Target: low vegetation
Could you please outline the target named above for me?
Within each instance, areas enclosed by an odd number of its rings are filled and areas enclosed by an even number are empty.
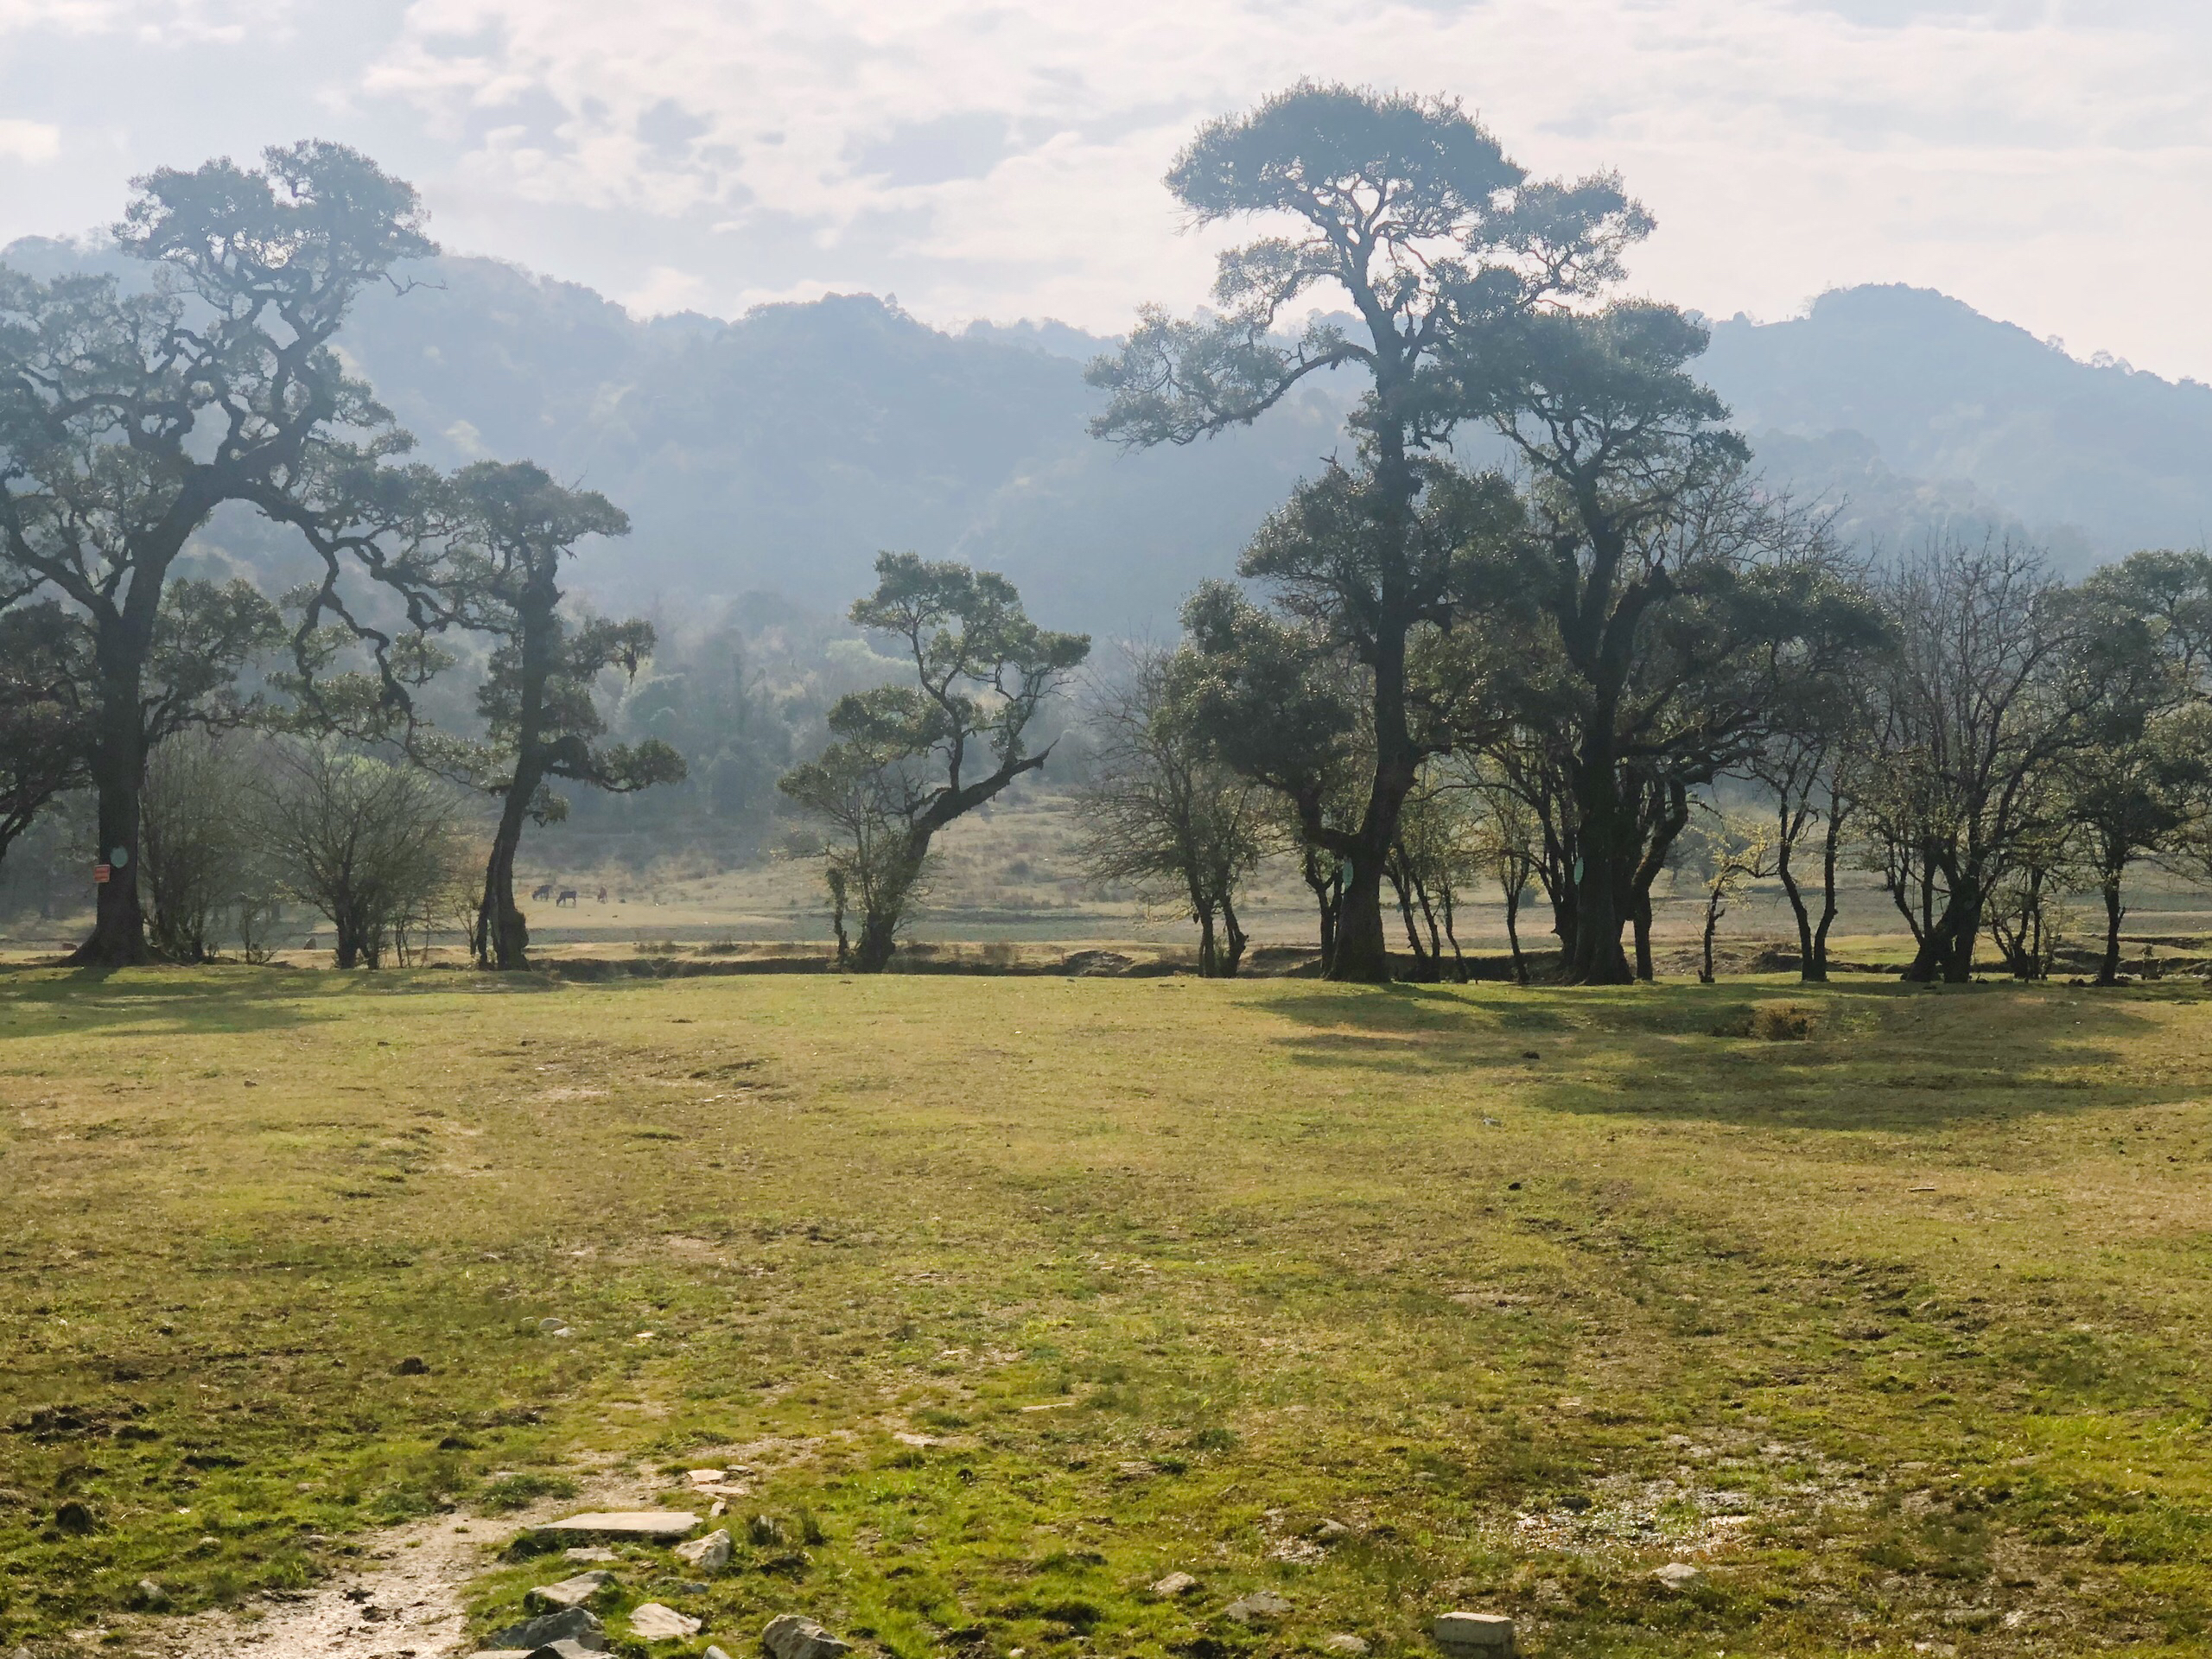
[[[1510,1611],[1535,1655],[1817,1654],[1929,1643],[1972,1654],[2202,1651],[2212,1593],[2207,1263],[2212,1032],[2198,988],[1731,982],[1712,988],[1341,987],[1316,982],[788,977],[560,985],[533,976],[391,970],[375,977],[219,968],[0,976],[0,1084],[10,1180],[0,1306],[13,1334],[0,1430],[0,1640],[48,1652],[73,1630],[109,1630],[111,1650],[162,1651],[141,1579],[182,1611],[309,1581],[386,1522],[448,1512],[495,1516],[617,1470],[741,1470],[735,1566],[694,1593],[673,1562],[622,1564],[624,1597],[678,1602],[728,1648],[792,1605],[893,1654],[1232,1654],[1310,1649],[1337,1631],[1405,1652],[1442,1607]],[[512,1560],[475,1586],[479,1630],[507,1624],[556,1561]],[[1272,1627],[1225,1618],[1231,1599],[1268,1587],[1291,1605]],[[1650,1576],[1676,1560],[1701,1570],[1679,1591]],[[1146,1587],[1179,1570],[1198,1586],[1167,1599]]]

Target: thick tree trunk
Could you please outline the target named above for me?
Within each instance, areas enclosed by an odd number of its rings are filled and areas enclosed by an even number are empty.
[[[1333,960],[1337,938],[1337,923],[1341,904],[1341,871],[1333,869],[1325,876],[1321,873],[1320,853],[1310,846],[1304,849],[1302,869],[1304,879],[1315,897],[1319,918],[1321,966],[1325,976]]]
[[[1242,927],[1229,894],[1225,891],[1219,901],[1226,939],[1226,948],[1222,958],[1222,977],[1234,977],[1237,974],[1248,942],[1247,934]]]
[[[2101,987],[2117,983],[2121,957],[2120,928],[2125,911],[2122,904],[2120,880],[2115,876],[2108,874],[2101,884],[2107,919],[2104,950],[2095,982]]]
[[[1356,855],[1341,875],[1342,887],[1337,904],[1334,941],[1325,973],[1331,980],[1380,983],[1388,982],[1390,976],[1381,899],[1384,861]]]
[[[516,785],[507,791],[487,862],[484,890],[480,904],[474,940],[478,965],[506,972],[526,969],[529,931],[513,895],[513,872],[530,799],[518,769]],[[535,791],[537,779],[531,779],[529,791]]]
[[[1217,952],[1214,908],[1210,905],[1201,903],[1194,906],[1195,917],[1199,927],[1198,971],[1200,977],[1213,977],[1217,976]]]
[[[98,844],[92,854],[96,861],[110,866],[110,879],[96,885],[94,931],[69,958],[72,964],[110,968],[138,964],[150,959],[140,896],[141,806],[146,755],[141,704],[143,652],[120,636],[129,624],[120,620],[103,624],[99,632],[100,700],[97,740],[92,768],[97,797]]]
[[[1516,887],[1505,894],[1505,921],[1513,974],[1516,984],[1526,985],[1529,982],[1528,971],[1517,931],[1517,918],[1520,906],[1521,893]]]

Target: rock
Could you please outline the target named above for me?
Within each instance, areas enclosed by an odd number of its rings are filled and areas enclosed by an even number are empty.
[[[67,1534],[80,1535],[93,1532],[97,1524],[93,1512],[87,1505],[79,1500],[69,1500],[58,1506],[54,1512],[54,1523],[58,1529]]]
[[[564,1638],[531,1650],[524,1659],[591,1659],[591,1656],[605,1652],[605,1648],[586,1647],[580,1639]]]
[[[1153,1583],[1150,1587],[1153,1593],[1164,1599],[1171,1599],[1183,1595],[1197,1586],[1198,1581],[1192,1574],[1180,1571],[1173,1573]]]
[[[944,1443],[941,1440],[927,1435],[901,1431],[893,1433],[893,1438],[897,1441],[910,1447],[919,1448],[937,1447]]]
[[[1440,1616],[1433,1624],[1432,1635],[1437,1643],[1457,1656],[1509,1656],[1514,1649],[1514,1624],[1512,1618],[1500,1615],[1453,1610]]]
[[[1353,1535],[1353,1528],[1332,1518],[1324,1518],[1313,1529],[1313,1537],[1325,1545],[1335,1543]]]
[[[702,1620],[683,1615],[661,1604],[648,1602],[634,1607],[628,1618],[633,1634],[650,1641],[683,1639],[696,1634],[702,1627]]]
[[[586,1608],[571,1607],[535,1617],[493,1634],[488,1640],[494,1649],[532,1650],[566,1640],[574,1641],[587,1651],[606,1651],[607,1645],[601,1621]]]
[[[1061,972],[1074,976],[1112,976],[1125,973],[1133,964],[1133,958],[1122,953],[1106,950],[1093,949],[1072,952],[1064,959]]]
[[[1255,1592],[1229,1605],[1224,1611],[1226,1617],[1239,1623],[1265,1622],[1283,1617],[1292,1611],[1291,1603],[1275,1592],[1263,1590]]]
[[[564,1536],[593,1535],[630,1537],[662,1541],[683,1537],[699,1523],[697,1516],[686,1512],[664,1511],[636,1511],[629,1512],[587,1512],[534,1528],[536,1534],[557,1540]]]
[[[728,1564],[733,1555],[733,1541],[728,1529],[717,1530],[702,1538],[677,1545],[673,1552],[677,1557],[709,1574],[720,1573]]]
[[[566,1320],[557,1317],[543,1318],[538,1323],[539,1331],[549,1335],[558,1335],[565,1333],[569,1328]]]
[[[689,1480],[696,1486],[714,1486],[721,1484],[725,1480],[728,1471],[721,1469],[693,1469],[687,1471]]]
[[[1355,1634],[1340,1632],[1327,1637],[1321,1644],[1325,1651],[1351,1656],[1351,1659],[1363,1659],[1370,1650],[1369,1643]]]
[[[158,1582],[149,1578],[142,1578],[134,1587],[134,1598],[137,1605],[149,1610],[157,1611],[166,1608],[170,1599],[168,1592]]]
[[[575,1547],[565,1549],[563,1553],[565,1560],[580,1563],[610,1563],[620,1559],[613,1550],[602,1547]]]
[[[394,1375],[404,1376],[416,1376],[428,1375],[429,1368],[419,1356],[409,1356],[399,1362],[394,1368]]]
[[[798,1614],[783,1614],[769,1621],[763,1631],[762,1644],[772,1659],[836,1659],[851,1651],[850,1645],[830,1635],[821,1625]]]
[[[1704,1576],[1700,1569],[1690,1563],[1677,1561],[1669,1563],[1653,1571],[1649,1576],[1663,1588],[1672,1592],[1681,1592],[1697,1583]]]
[[[602,1570],[583,1573],[553,1584],[534,1587],[527,1592],[526,1599],[561,1608],[582,1606],[616,1582],[615,1574]]]
[[[703,1652],[701,1659],[730,1659],[730,1656],[718,1646],[710,1644]]]

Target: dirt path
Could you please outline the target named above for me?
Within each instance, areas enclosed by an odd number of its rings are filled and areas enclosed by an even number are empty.
[[[492,1520],[454,1514],[370,1535],[361,1540],[361,1554],[327,1580],[294,1598],[261,1599],[241,1612],[211,1611],[183,1619],[144,1621],[129,1633],[134,1643],[127,1651],[147,1659],[444,1659],[474,1651],[465,1637],[464,1597],[467,1584],[521,1528],[593,1509],[657,1507],[645,1491],[629,1483],[592,1482],[578,1496]]]
[[[294,1599],[262,1601],[245,1614],[210,1613],[143,1630],[141,1651],[170,1659],[439,1659],[463,1650],[463,1587],[513,1529],[505,1522],[458,1522],[448,1516],[374,1535],[354,1565]]]

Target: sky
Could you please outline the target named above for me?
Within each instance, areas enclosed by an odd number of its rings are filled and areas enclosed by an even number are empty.
[[[691,308],[728,317],[762,302],[867,289],[938,324],[1045,316],[1116,333],[1146,300],[1184,309],[1204,300],[1219,233],[1191,233],[1158,181],[1197,124],[1306,77],[1457,97],[1537,175],[1617,169],[1660,224],[1632,264],[1632,289],[1717,316],[1789,317],[1828,288],[1878,281],[1935,287],[2087,357],[2101,350],[2164,375],[2212,380],[2212,312],[2202,287],[2212,238],[2212,3],[2199,0],[0,0],[0,238],[86,232],[117,217],[133,174],[315,135],[354,143],[422,189],[442,244],[590,285],[644,314]]]

